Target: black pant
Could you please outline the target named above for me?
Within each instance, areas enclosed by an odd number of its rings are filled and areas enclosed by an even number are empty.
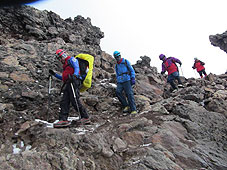
[[[89,117],[87,112],[86,110],[81,103],[79,99],[80,95],[78,87],[79,86],[77,85],[81,83],[72,83],[73,85],[76,98],[76,100],[75,100],[72,89],[71,85],[70,81],[68,84],[67,82],[63,90],[63,96],[60,103],[60,108],[61,108],[59,116],[59,120],[67,120],[69,114],[70,104],[71,103],[75,110],[78,111],[77,105],[79,107],[79,111],[81,119],[82,118],[87,118]],[[77,80],[75,81],[79,81],[81,80]]]
[[[206,71],[205,73],[205,69],[202,70],[198,72],[201,78],[202,76],[203,78],[203,73],[205,77],[206,75],[207,77]]]

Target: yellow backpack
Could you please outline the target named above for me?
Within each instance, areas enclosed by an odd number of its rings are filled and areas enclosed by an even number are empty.
[[[83,53],[76,55],[75,58],[77,58],[79,62],[80,70],[81,73],[86,75],[86,76],[83,81],[82,87],[80,88],[80,92],[84,92],[91,87],[92,81],[92,75],[93,69],[94,57],[92,55],[86,54],[81,54]]]

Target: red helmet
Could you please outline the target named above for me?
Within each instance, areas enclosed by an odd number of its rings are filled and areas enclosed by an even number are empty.
[[[61,59],[62,57],[66,58],[67,57],[66,53],[63,49],[59,49],[56,51],[56,55],[58,59]]]

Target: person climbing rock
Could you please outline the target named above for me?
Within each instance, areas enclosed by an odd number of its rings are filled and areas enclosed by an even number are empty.
[[[135,85],[135,72],[129,61],[121,57],[121,55],[119,51],[114,51],[113,55],[116,60],[115,70],[116,74],[117,84],[116,94],[123,108],[123,111],[124,113],[129,112],[132,114],[136,114],[137,113],[133,90],[132,86]],[[123,90],[125,92],[126,96],[126,98],[123,94]],[[127,96],[127,101],[126,99]]]
[[[173,91],[175,91],[177,88],[174,82],[175,78],[178,82],[178,87],[181,88],[183,87],[181,80],[180,80],[178,68],[176,64],[176,63],[180,64],[180,66],[182,65],[181,61],[178,59],[173,57],[169,57],[167,58],[164,54],[160,54],[159,57],[159,59],[163,61],[162,65],[162,69],[161,74],[164,74],[167,70],[168,74],[167,82],[170,83],[171,86]]]
[[[64,83],[62,90],[63,94],[63,96],[60,103],[60,106],[59,121],[53,125],[56,127],[68,126],[70,123],[68,120],[69,111],[70,107],[70,102],[75,109],[75,110],[79,112],[80,116],[80,118],[77,123],[84,124],[88,123],[90,122],[88,113],[84,107],[81,103],[79,97],[80,99],[80,94],[79,89],[82,83],[82,77],[85,77],[84,76],[80,74],[80,69],[78,59],[74,57],[68,56],[66,52],[62,49],[58,49],[56,52],[56,57],[63,65],[63,70],[62,75],[60,75],[56,73],[52,70],[50,68],[49,72],[50,74],[63,81]]]
[[[194,65],[191,67],[194,69],[196,69],[202,79],[204,74],[205,78],[207,76],[204,65],[205,65],[205,63],[201,61],[197,58],[194,58]]]

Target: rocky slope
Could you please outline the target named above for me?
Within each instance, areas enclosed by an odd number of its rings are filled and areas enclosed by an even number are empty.
[[[115,62],[110,55],[100,49],[100,39],[104,37],[104,33],[98,28],[92,25],[90,19],[78,16],[73,19],[62,20],[56,13],[45,11],[40,11],[30,7],[23,6],[18,8],[0,8],[0,89],[1,93],[0,104],[0,159],[1,169],[44,169],[113,170],[146,170],[150,169],[159,170],[203,169],[214,170],[222,170],[227,169],[227,128],[226,124],[227,110],[227,75],[209,75],[206,80],[181,77],[185,87],[174,93],[169,92],[170,85],[166,85],[166,77],[158,73],[156,68],[150,66],[151,59],[144,55],[134,66],[136,73],[135,99],[139,113],[135,116],[122,114],[120,104],[115,95],[115,76],[113,67]],[[54,129],[50,126],[58,117],[61,81],[54,80],[51,96],[51,103],[48,110],[48,69],[61,70],[61,64],[55,61],[54,54],[57,48],[63,48],[72,55],[83,52],[95,55],[95,64],[92,88],[80,95],[91,116],[92,125],[77,127],[73,126],[65,129]],[[75,117],[79,115],[72,109],[69,116]],[[44,122],[49,116],[49,123]]]

